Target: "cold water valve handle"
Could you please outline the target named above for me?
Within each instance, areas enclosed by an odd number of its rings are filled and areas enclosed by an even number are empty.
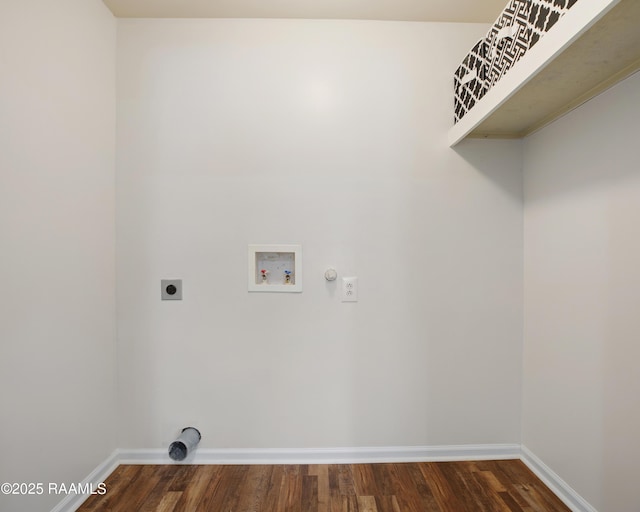
[[[284,280],[285,284],[291,284],[291,276],[292,272],[288,270],[285,270],[284,273],[285,275]]]

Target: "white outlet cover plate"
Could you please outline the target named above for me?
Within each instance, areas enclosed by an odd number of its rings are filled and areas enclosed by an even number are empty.
[[[358,277],[343,277],[342,280],[342,302],[358,302]]]

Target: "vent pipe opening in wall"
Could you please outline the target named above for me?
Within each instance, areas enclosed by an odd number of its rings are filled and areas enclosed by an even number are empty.
[[[201,434],[195,427],[185,427],[182,431],[179,437],[170,445],[168,450],[170,458],[175,461],[183,461],[195,448],[201,439]]]

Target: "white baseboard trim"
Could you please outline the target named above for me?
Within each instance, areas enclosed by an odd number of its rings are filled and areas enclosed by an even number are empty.
[[[521,448],[521,459],[545,485],[574,512],[596,512],[598,511],[594,508],[541,460],[523,445]]]
[[[320,464],[400,462],[477,460],[518,459],[520,455],[520,444],[499,444],[497,445],[473,445],[418,447],[374,447],[311,449],[198,449],[184,461],[178,464]],[[120,464],[177,464],[169,458],[166,449],[131,450],[123,449],[118,451]]]
[[[118,450],[116,450],[104,461],[100,464],[81,482],[79,482],[81,487],[96,490],[99,484],[103,483],[108,476],[120,465]],[[57,506],[53,508],[51,512],[75,512],[85,500],[89,497],[91,492],[83,494],[68,494]]]
[[[499,460],[520,459],[574,512],[598,512],[594,508],[528,449],[518,444],[490,444],[481,445],[422,446],[410,447],[368,447],[313,449],[197,449],[184,461],[178,463],[171,460],[166,449],[118,449],[103,462],[88,476],[83,480],[82,485],[93,484],[94,489],[108,477],[118,465],[124,464],[322,464],[428,462],[440,462],[470,460]],[[89,495],[69,495],[50,512],[75,512]]]
[[[185,461],[177,462],[170,460],[167,449],[118,449],[92,472],[82,483],[86,484],[93,483],[95,488],[101,483],[121,464],[227,464],[302,464],[363,463],[438,462],[468,460],[499,460],[518,459],[520,455],[520,444],[492,444],[490,445],[463,445],[420,447],[371,447],[312,449],[196,449]],[[75,512],[89,495],[68,496],[50,512]]]

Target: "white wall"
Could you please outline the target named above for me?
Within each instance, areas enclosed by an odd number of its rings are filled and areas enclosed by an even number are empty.
[[[523,443],[599,511],[626,512],[639,509],[636,462],[640,456],[640,445],[636,439],[640,428],[640,374],[636,365],[640,355],[638,305],[640,301],[640,237],[640,173],[637,150],[640,127],[640,75],[635,75],[527,140],[524,155],[525,182],[525,303]]]
[[[115,19],[99,0],[33,0],[0,2],[0,283],[0,437],[2,444],[0,459],[0,482],[45,482],[43,497],[0,496],[0,510],[19,511],[49,510],[65,496],[48,495],[47,482],[79,483],[115,449],[115,266],[114,243],[115,93]]]
[[[122,448],[165,447],[180,427],[193,422],[203,431],[202,447],[312,447],[519,443],[522,306],[522,235],[521,148],[520,142],[468,142],[455,153],[445,143],[452,116],[451,76],[458,62],[487,26],[410,23],[268,20],[120,20],[118,24],[117,243],[118,275],[118,342]],[[248,243],[302,243],[304,254],[304,292],[300,294],[248,294],[246,279]],[[322,273],[331,264],[342,274],[360,277],[360,302],[341,304],[335,285],[326,283]],[[184,279],[184,301],[160,302],[160,279]]]

